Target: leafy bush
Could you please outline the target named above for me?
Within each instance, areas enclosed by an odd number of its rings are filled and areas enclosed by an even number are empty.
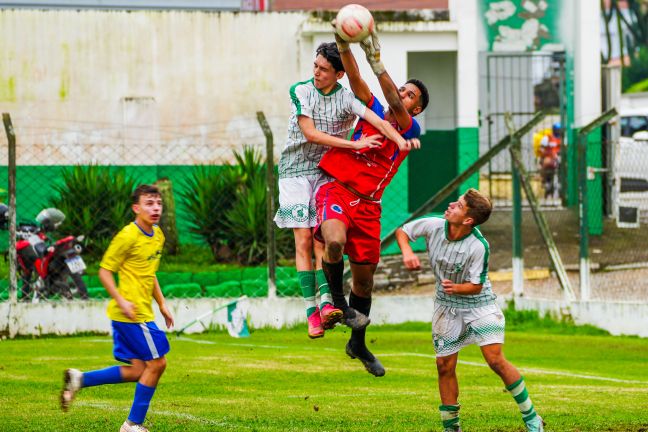
[[[115,233],[132,220],[133,216],[131,210],[131,195],[135,185],[135,180],[128,176],[123,169],[104,166],[92,165],[88,166],[77,166],[64,170],[62,174],[63,183],[54,187],[56,193],[50,204],[60,210],[67,216],[59,230],[62,234],[85,235],[85,245],[87,253],[96,258],[101,257]]]
[[[242,264],[256,264],[266,260],[267,235],[266,228],[266,167],[259,152],[250,147],[245,147],[242,153],[233,152],[237,164],[218,168],[212,167],[197,167],[187,184],[186,192],[182,195],[192,226],[192,232],[202,237],[210,246],[217,261],[227,260],[235,257]],[[290,231],[275,229],[275,237],[277,245],[277,254],[281,257],[291,252],[292,239]]]
[[[228,236],[225,214],[231,209],[236,198],[236,193],[239,186],[239,171],[236,166],[226,165],[221,167],[197,166],[190,177],[186,182],[185,187],[179,195],[185,208],[190,227],[192,233],[204,239],[211,249],[216,261],[223,261],[230,258]]]

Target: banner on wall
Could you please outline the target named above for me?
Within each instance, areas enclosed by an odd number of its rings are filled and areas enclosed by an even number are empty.
[[[561,4],[560,0],[487,0],[480,2],[482,16],[487,34],[489,51],[512,52],[551,51],[561,51],[565,49],[561,41],[561,36],[559,30],[559,20]]]

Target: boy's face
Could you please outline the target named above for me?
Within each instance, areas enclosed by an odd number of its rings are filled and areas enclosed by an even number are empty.
[[[154,194],[144,194],[139,197],[139,202],[133,205],[133,210],[139,219],[151,225],[156,224],[159,222],[162,212],[162,199],[160,195]]]
[[[333,88],[339,79],[341,79],[344,74],[342,71],[336,72],[333,66],[326,58],[321,55],[317,55],[316,59],[315,59],[313,68],[314,84],[317,89],[326,93]]]
[[[421,92],[419,88],[415,85],[411,83],[406,83],[398,89],[401,100],[406,110],[413,116],[418,115],[421,111],[421,106],[420,102],[421,98]]]
[[[467,215],[468,207],[462,194],[462,196],[456,201],[450,203],[447,209],[444,214],[445,219],[452,224],[464,224],[471,225],[473,222],[473,218]]]

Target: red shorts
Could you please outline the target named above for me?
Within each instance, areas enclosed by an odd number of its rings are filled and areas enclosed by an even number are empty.
[[[378,264],[380,256],[380,234],[381,230],[380,221],[382,207],[380,203],[360,198],[335,181],[333,181],[320,187],[316,195],[317,223],[314,237],[322,242],[321,226],[324,221],[334,219],[342,221],[347,229],[347,240],[344,253],[348,255],[350,261],[357,263]]]

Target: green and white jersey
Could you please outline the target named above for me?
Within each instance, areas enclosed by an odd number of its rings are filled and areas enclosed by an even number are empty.
[[[362,102],[355,98],[354,94],[339,83],[329,94],[325,95],[314,86],[313,79],[307,81],[295,83],[290,90],[292,105],[288,128],[288,136],[286,144],[282,152],[279,165],[279,178],[297,177],[304,175],[311,175],[320,173],[318,165],[328,147],[307,141],[298,123],[299,116],[306,116],[313,119],[316,129],[327,134],[341,138],[346,138],[354,123],[357,116],[364,116],[366,108]]]
[[[436,303],[442,305],[458,308],[471,308],[487,306],[495,303],[496,297],[492,290],[488,275],[489,245],[479,230],[475,228],[466,236],[458,240],[453,241],[448,239],[448,223],[444,218],[433,217],[419,219],[406,224],[401,228],[413,242],[420,237],[425,237],[430,261],[436,280]],[[471,295],[449,295],[444,292],[441,283],[446,278],[458,284],[466,283],[482,284],[482,289],[479,294]]]

